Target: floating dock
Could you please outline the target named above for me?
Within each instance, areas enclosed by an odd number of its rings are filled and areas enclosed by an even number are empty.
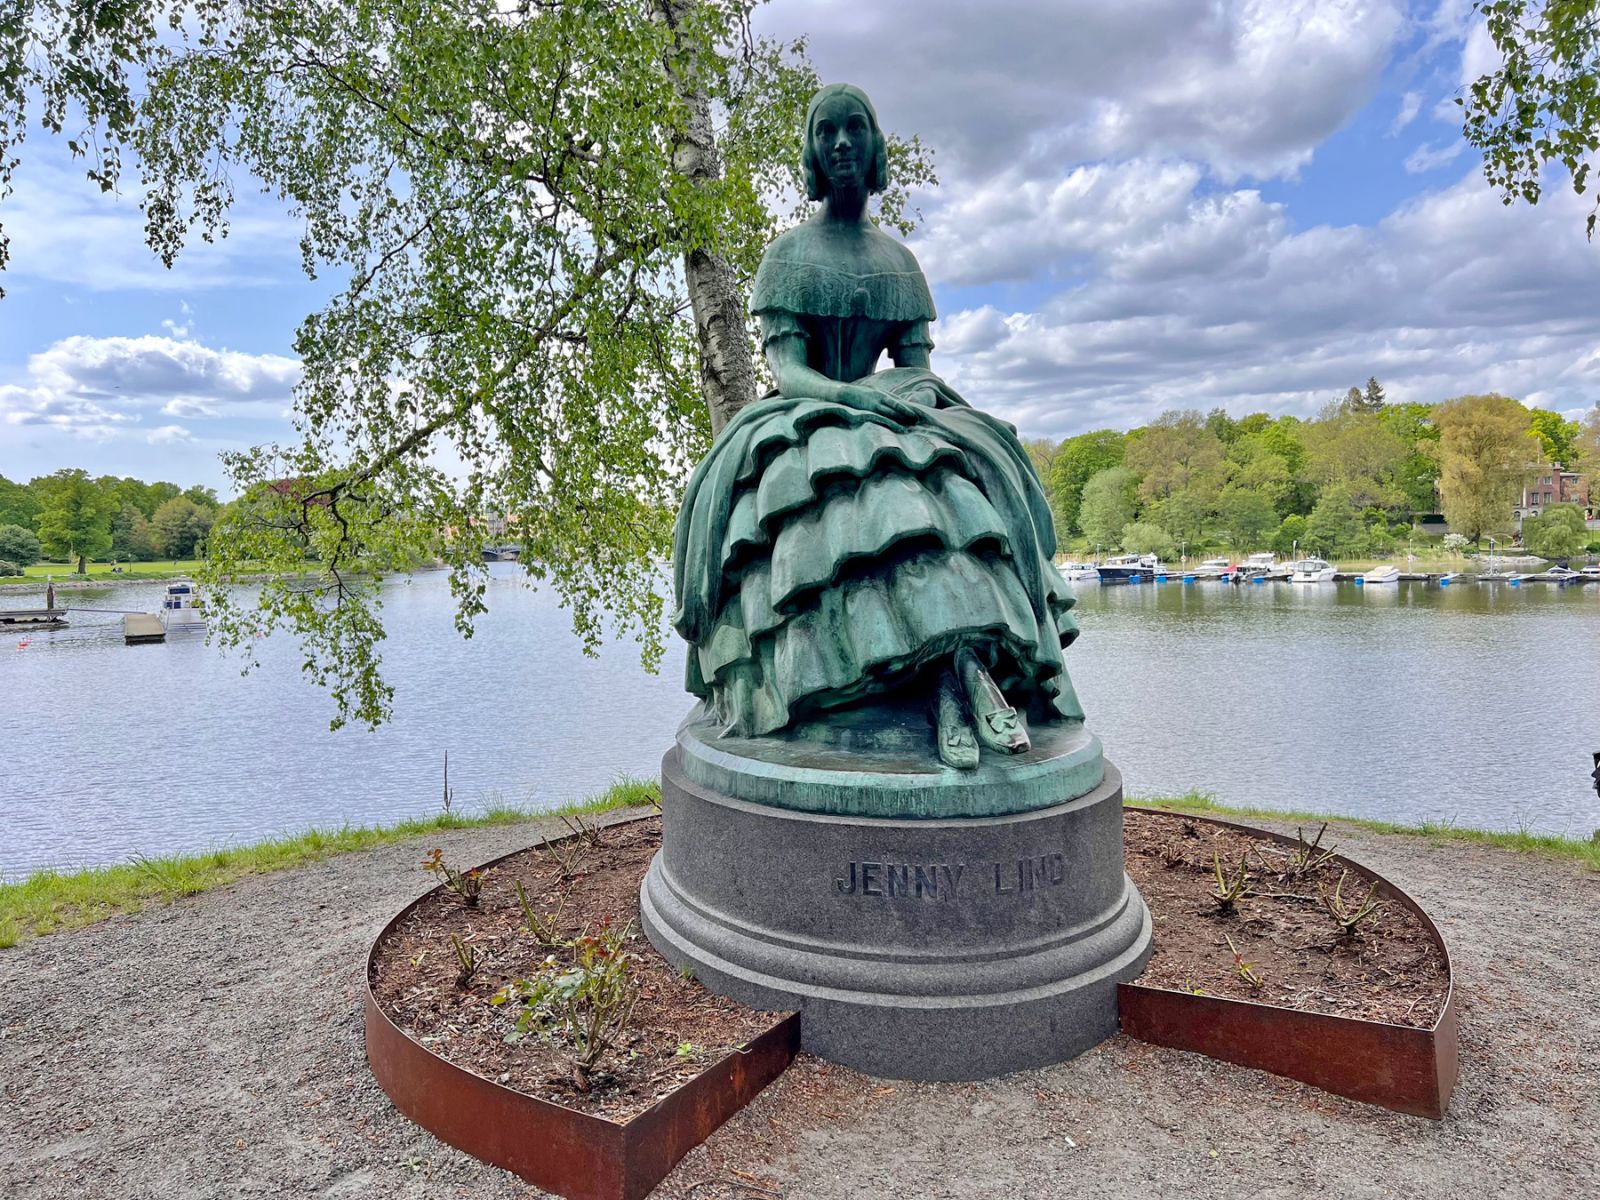
[[[166,629],[159,617],[152,614],[130,613],[123,616],[123,629],[125,644],[131,645],[149,643],[163,643],[166,636]]]
[[[66,618],[67,610],[63,608],[47,607],[32,609],[0,610],[0,626],[8,630],[32,630],[65,628],[67,624]]]

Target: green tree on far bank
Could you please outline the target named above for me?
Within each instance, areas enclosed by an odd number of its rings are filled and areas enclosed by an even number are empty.
[[[1132,522],[1121,531],[1121,543],[1124,550],[1134,554],[1154,554],[1160,559],[1169,561],[1175,557],[1177,549],[1174,539],[1161,527],[1149,522]]]
[[[167,501],[157,509],[150,523],[150,528],[164,558],[181,559],[194,557],[197,549],[211,530],[215,517],[213,509],[203,507],[184,495]]]
[[[103,557],[112,545],[110,528],[113,509],[110,497],[82,469],[66,469],[49,476],[45,502],[37,520],[37,533],[44,550],[55,559],[76,559],[76,573],[86,573],[88,559]]]
[[[1308,523],[1307,518],[1298,514],[1292,514],[1284,518],[1271,539],[1270,547],[1276,554],[1287,557],[1303,551],[1307,543]]]
[[[1238,551],[1254,550],[1264,545],[1280,523],[1272,502],[1262,491],[1249,487],[1230,487],[1223,492],[1219,505],[1218,516],[1231,546]]]
[[[112,545],[111,556],[123,561],[149,561],[161,556],[161,547],[149,517],[133,502],[124,502],[111,522]]]
[[[1365,553],[1368,548],[1365,527],[1350,485],[1340,482],[1326,487],[1306,522],[1305,541],[1326,557],[1354,557]]]
[[[6,561],[24,567],[39,561],[42,555],[41,543],[32,530],[17,524],[0,524],[0,561]]]
[[[1091,546],[1109,547],[1119,545],[1125,528],[1133,519],[1136,508],[1137,476],[1126,467],[1116,466],[1099,471],[1084,485],[1080,516],[1080,525]]]
[[[1083,530],[1080,513],[1086,486],[1091,478],[1099,472],[1123,464],[1127,437],[1118,431],[1105,428],[1066,439],[1055,451],[1051,463],[1051,502],[1060,537]]]
[[[14,482],[0,475],[0,524],[14,525],[33,530],[42,504],[42,498],[29,486]]]
[[[1484,535],[1505,532],[1511,524],[1513,509],[1527,480],[1535,474],[1542,458],[1542,448],[1529,427],[1529,411],[1515,400],[1494,393],[1459,397],[1437,405],[1432,418],[1441,435],[1437,447],[1440,464],[1439,489],[1444,516],[1453,529],[1477,541]]]
[[[1583,552],[1590,538],[1582,509],[1575,505],[1559,504],[1547,507],[1539,517],[1525,519],[1522,528],[1524,546],[1532,553],[1547,558],[1566,558]]]
[[[1539,441],[1546,461],[1559,464],[1571,470],[1577,460],[1577,442],[1583,428],[1579,422],[1569,420],[1550,410],[1536,408],[1531,411],[1530,428]]]

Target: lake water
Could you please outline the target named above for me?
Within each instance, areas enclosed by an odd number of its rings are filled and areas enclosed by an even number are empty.
[[[392,723],[330,732],[331,701],[301,676],[295,646],[285,638],[262,643],[262,668],[241,677],[238,661],[192,637],[127,648],[116,614],[72,613],[70,629],[0,638],[0,874],[11,879],[36,868],[105,864],[141,854],[192,851],[320,826],[391,821],[438,811],[446,749],[458,808],[469,811],[491,801],[549,807],[601,790],[620,774],[652,775],[690,701],[681,689],[682,647],[673,641],[661,676],[644,674],[633,643],[610,644],[597,659],[586,659],[553,597],[526,587],[515,565],[492,567],[488,612],[468,642],[454,633],[445,576],[426,573],[385,583],[386,672],[397,687]],[[1600,587],[1269,585],[1172,584],[1079,589],[1082,636],[1067,658],[1090,720],[1135,796],[1204,791],[1227,803],[1318,810],[1409,822],[1433,819],[1588,836],[1600,823],[1600,803],[1588,778],[1600,731]],[[64,603],[111,609],[156,610],[162,585],[126,584],[59,594]],[[0,608],[39,603],[32,595],[9,593]]]

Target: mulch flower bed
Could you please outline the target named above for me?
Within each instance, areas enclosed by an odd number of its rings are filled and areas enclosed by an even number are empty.
[[[638,928],[638,886],[660,844],[660,818],[656,817],[598,829],[599,845],[589,845],[587,837],[565,838],[552,849],[534,847],[496,863],[477,883],[481,894],[473,907],[447,887],[427,897],[376,950],[371,981],[373,996],[391,1020],[430,1050],[453,1063],[529,1095],[619,1122],[646,1110],[737,1047],[772,1028],[779,1015],[755,1012],[711,993],[658,956]],[[639,989],[630,1018],[616,1046],[586,1078],[574,1068],[569,1050],[556,1039],[530,1034],[518,1038],[517,1020],[524,1007],[517,999],[493,1003],[501,989],[532,976],[549,955],[570,964],[574,952],[541,940],[531,930],[515,887],[517,882],[540,920],[558,911],[552,941],[605,931],[627,934],[622,944]],[[466,982],[453,937],[473,956],[477,967]]]
[[[380,944],[374,957],[372,992],[388,1017],[436,1055],[529,1095],[620,1122],[642,1112],[738,1046],[770,1029],[779,1015],[752,1011],[710,993],[662,959],[638,930],[638,887],[660,843],[660,818],[652,817],[599,830],[597,845],[583,835],[527,850],[496,863],[481,879],[475,906],[447,887],[430,895]],[[1371,878],[1319,857],[1325,842],[1296,871],[1295,848],[1175,814],[1125,813],[1126,867],[1151,909],[1156,949],[1140,984],[1418,1028],[1434,1024],[1449,992],[1446,964],[1421,921],[1402,905],[1380,899],[1351,935],[1343,931],[1324,900],[1337,894],[1348,914],[1365,900]],[[639,992],[625,1032],[591,1073],[574,1070],[572,1053],[558,1038],[517,1034],[521,1001],[495,996],[534,974],[550,955],[568,964],[574,951],[552,943],[606,930],[622,934]],[[542,940],[529,926],[517,884],[540,919],[560,912]],[[1226,889],[1240,891],[1229,905],[1217,899],[1219,863]],[[476,964],[466,982],[456,940]]]
[[[1154,924],[1155,951],[1140,984],[1304,1011],[1427,1029],[1437,1021],[1450,988],[1446,962],[1421,920],[1400,904],[1375,898],[1375,909],[1347,935],[1327,907],[1335,895],[1348,911],[1359,909],[1373,878],[1331,861],[1316,862],[1322,853],[1336,848],[1326,833],[1316,850],[1304,855],[1295,847],[1177,815],[1129,811],[1124,815],[1127,870],[1148,904]],[[1245,871],[1241,894],[1228,906],[1217,895],[1238,886],[1241,863]],[[1319,829],[1302,830],[1304,842],[1315,843]]]

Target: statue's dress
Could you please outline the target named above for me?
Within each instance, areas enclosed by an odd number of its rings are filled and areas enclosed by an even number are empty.
[[[935,314],[928,287],[910,250],[870,226],[844,230],[812,222],[774,239],[758,271],[751,303],[767,346],[784,337],[804,340],[807,365],[833,380],[850,381],[914,403],[917,419],[907,424],[824,399],[772,395],[748,406],[725,428],[691,479],[675,532],[676,628],[690,644],[685,685],[732,736],[758,736],[901,688],[963,644],[975,647],[1010,700],[1038,720],[1083,719],[1061,652],[1077,633],[1071,592],[1052,564],[1055,546],[1051,513],[1030,461],[1011,426],[971,407],[929,369],[872,370],[882,352],[932,344],[927,327]]]

